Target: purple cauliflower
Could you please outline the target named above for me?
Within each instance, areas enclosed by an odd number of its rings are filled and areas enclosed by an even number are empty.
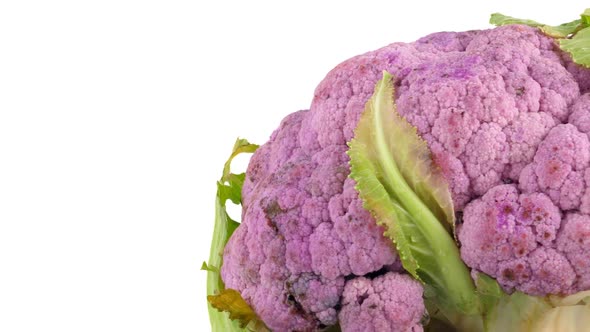
[[[225,247],[221,274],[226,287],[238,290],[269,328],[275,331],[312,331],[339,323],[344,331],[374,330],[419,331],[423,308],[421,284],[404,275],[395,248],[362,205],[349,174],[347,150],[362,111],[384,69],[395,77],[397,111],[415,127],[427,143],[450,186],[455,211],[463,216],[458,235],[462,258],[469,267],[493,276],[507,290],[519,290],[532,294],[567,294],[590,287],[588,256],[590,249],[590,145],[587,135],[590,131],[590,72],[573,63],[567,54],[558,49],[554,40],[536,29],[520,25],[510,25],[488,30],[435,33],[411,43],[396,43],[345,61],[330,72],[317,88],[310,109],[288,115],[269,139],[252,157],[242,192],[243,208],[242,222]]]

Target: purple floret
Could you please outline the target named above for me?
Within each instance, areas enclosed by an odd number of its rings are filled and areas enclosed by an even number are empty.
[[[587,135],[580,132],[573,124],[560,124],[552,129],[540,145],[535,155],[533,162],[525,167],[521,173],[520,179],[520,188],[525,192],[544,192],[563,210],[579,209],[582,196],[587,186],[584,180],[584,174],[590,162],[590,142]]]
[[[425,312],[422,287],[419,282],[407,275],[390,272],[372,280],[364,277],[356,278],[346,283],[342,297],[342,308],[339,315],[342,332],[370,332],[389,331],[393,332],[424,331],[420,322]]]
[[[539,193],[527,194],[520,194],[514,185],[500,185],[489,190],[483,197],[468,204],[464,211],[463,222],[459,232],[459,239],[462,245],[461,255],[466,264],[472,268],[492,276],[508,291],[516,289],[529,294],[540,295],[562,293],[571,293],[576,276],[574,270],[564,254],[554,249],[554,244],[561,222],[560,211],[548,196]]]
[[[375,283],[362,276],[374,276],[401,270],[396,251],[368,212],[364,210],[350,178],[346,143],[350,141],[365,104],[385,69],[396,78],[397,111],[416,127],[429,146],[436,162],[449,182],[456,211],[464,211],[464,223],[460,228],[461,252],[468,267],[493,275],[506,289],[519,289],[532,294],[565,293],[588,286],[575,262],[586,255],[585,247],[565,249],[557,243],[567,228],[561,225],[564,213],[590,214],[590,144],[588,140],[590,98],[581,94],[578,79],[584,92],[590,87],[588,70],[577,67],[555,45],[554,40],[529,27],[513,25],[480,31],[435,33],[412,43],[395,43],[348,60],[334,68],[317,87],[310,109],[288,115],[268,141],[252,156],[243,190],[243,221],[225,247],[222,277],[227,287],[237,289],[273,331],[315,331],[343,319],[343,294],[349,285]],[[583,218],[573,223],[572,229],[586,229],[590,220]],[[569,231],[567,237],[576,237],[575,231]]]
[[[571,263],[577,275],[575,288],[579,290],[585,290],[590,288],[590,216],[583,214],[573,213],[567,215],[565,219],[560,233],[556,242],[558,250],[564,254]]]

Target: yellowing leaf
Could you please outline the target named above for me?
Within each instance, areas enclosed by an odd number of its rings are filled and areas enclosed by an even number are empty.
[[[208,302],[216,309],[220,311],[229,313],[229,319],[239,321],[240,327],[245,328],[250,322],[258,319],[256,314],[245,300],[241,296],[239,292],[233,289],[225,289],[216,295],[211,295],[207,296]]]

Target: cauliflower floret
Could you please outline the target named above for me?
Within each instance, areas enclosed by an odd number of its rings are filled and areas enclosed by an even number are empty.
[[[546,113],[542,112],[529,112],[522,113],[510,124],[503,129],[510,147],[508,158],[509,162],[505,170],[505,177],[514,181],[518,181],[520,175],[524,167],[532,161],[536,151],[536,148],[545,137],[551,128],[555,126],[557,122],[553,117]]]
[[[571,263],[575,271],[577,276],[575,288],[579,290],[590,289],[590,260],[588,259],[590,256],[590,216],[584,214],[570,213],[566,217],[563,223],[562,229],[556,241],[557,249],[564,254]]]
[[[358,277],[347,282],[342,295],[342,308],[339,315],[342,332],[376,332],[380,331],[403,332],[411,331],[415,332],[424,331],[420,323],[425,311],[421,285],[409,276],[390,272],[373,280],[363,277]]]
[[[472,268],[492,276],[508,291],[515,289],[534,295],[542,295],[554,293],[568,293],[572,291],[576,275],[572,266],[563,253],[554,249],[553,241],[556,237],[561,223],[560,211],[546,195],[540,193],[520,194],[514,185],[501,185],[493,188],[482,197],[468,204],[464,210],[463,222],[457,235],[461,243],[461,256],[465,263]]]
[[[586,186],[584,179],[584,172],[590,161],[590,142],[587,135],[579,132],[573,124],[560,124],[552,129],[544,140],[539,146],[533,162],[524,168],[519,179],[521,189],[526,193],[543,192],[550,196],[554,203],[564,210],[576,209],[580,207],[582,195]]]

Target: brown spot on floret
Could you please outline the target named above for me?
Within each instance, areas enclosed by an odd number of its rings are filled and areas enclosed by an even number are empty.
[[[543,236],[545,240],[546,239],[549,239],[551,236],[552,235],[548,232],[544,232]]]
[[[491,250],[491,246],[488,244],[480,246],[480,250],[484,251],[488,251]]]
[[[265,206],[267,207],[263,207],[263,210],[266,216],[266,222],[267,226],[273,230],[276,234],[279,231],[275,221],[275,217],[280,214],[284,212],[276,201],[271,201],[270,203]]]
[[[274,218],[278,215],[284,212],[280,207],[277,201],[272,201],[266,205],[267,206],[263,208],[263,210],[268,218],[272,219]]]
[[[335,168],[335,173],[338,174],[343,174],[347,176],[349,172],[349,169],[347,165],[340,165]]]
[[[506,279],[511,281],[515,279],[515,275],[513,270],[509,269],[506,269],[502,272],[502,276]]]
[[[527,209],[525,209],[522,213],[522,218],[525,219],[529,219],[531,216],[531,210]]]
[[[557,172],[560,168],[559,164],[558,164],[554,162],[550,162],[549,168],[548,171],[549,174],[553,174]]]
[[[276,224],[273,219],[269,218],[266,218],[266,223],[268,227],[272,229],[275,233],[278,233],[278,228]]]
[[[519,87],[515,89],[515,92],[517,96],[520,96],[524,94],[525,90],[525,88],[523,87]]]
[[[520,256],[524,255],[525,251],[523,248],[520,248],[518,251],[518,255]]]
[[[509,214],[513,212],[513,208],[511,206],[507,205],[505,207],[504,205],[503,211],[505,214]]]
[[[291,309],[293,313],[298,314],[305,314],[305,311],[302,306],[296,299],[292,294],[288,294],[287,299],[287,304],[291,306]]]
[[[543,217],[539,215],[538,214],[535,218],[535,221],[539,222],[543,220]]]

